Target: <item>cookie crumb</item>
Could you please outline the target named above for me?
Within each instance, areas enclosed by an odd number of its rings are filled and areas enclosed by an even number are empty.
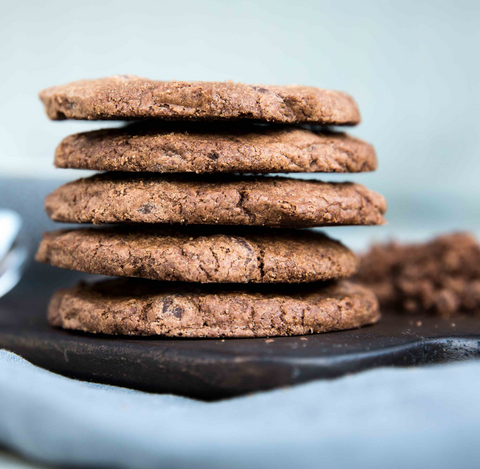
[[[425,312],[432,315],[448,318],[460,312],[475,313],[480,307],[480,245],[474,236],[468,233],[452,233],[435,238],[429,242],[414,244],[400,244],[396,242],[374,245],[361,259],[361,264],[357,278],[360,283],[373,289],[377,295],[381,305],[385,310],[394,309],[400,312],[411,313]]]
[[[273,343],[274,341],[274,339],[267,339],[266,338],[265,343]]]
[[[307,340],[309,339],[305,337],[301,337],[300,340],[308,341]]]

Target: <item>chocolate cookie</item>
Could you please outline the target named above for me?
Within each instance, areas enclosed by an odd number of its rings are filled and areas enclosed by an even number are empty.
[[[348,183],[324,183],[319,181],[291,179],[276,177],[178,177],[125,173],[106,173],[64,184],[45,198],[45,210],[54,221],[88,223],[171,223],[194,224],[249,225],[280,227],[300,227],[334,225],[368,225],[384,223],[383,213],[386,209],[386,201],[382,196],[358,184]]]
[[[308,282],[350,277],[357,271],[357,257],[343,245],[318,232],[301,230],[224,230],[220,232],[198,227],[180,230],[152,228],[125,228],[112,228],[57,231],[45,233],[35,259],[59,267],[104,275],[147,278],[157,280],[211,283],[250,283]]]
[[[59,86],[55,86],[40,92],[40,98],[44,103],[48,116],[53,120],[72,119],[87,119],[91,120],[160,118],[166,120],[235,120],[244,119],[280,123],[345,124],[359,124],[360,116],[356,103],[347,93],[297,85],[287,86],[249,85],[231,82],[202,82],[158,81],[132,76],[123,75],[91,80],[82,80]]]
[[[72,168],[96,170],[170,173],[183,172],[208,173],[222,172],[235,173],[305,172],[363,172],[376,170],[377,164],[376,155],[372,145],[343,133],[322,132],[306,128],[289,126],[243,125],[214,126],[197,125],[158,125],[134,124],[123,128],[86,132],[66,137],[57,148],[55,156],[55,166],[62,168]]]
[[[449,317],[460,312],[478,314],[480,306],[480,246],[475,237],[466,233],[454,233],[442,236],[425,243],[411,244],[401,244],[394,242],[374,246],[362,258],[358,281],[374,290],[382,305],[390,309],[409,313],[424,312],[445,317]]]
[[[369,290],[345,281],[327,286],[323,284],[288,286],[237,291],[235,287],[219,286],[205,286],[201,288],[137,279],[117,279],[89,285],[84,283],[70,289],[58,291],[51,300],[48,311],[48,317],[51,325],[94,333],[133,335],[154,335],[192,337],[257,337],[299,335],[355,328],[378,321],[380,315],[376,296]]]

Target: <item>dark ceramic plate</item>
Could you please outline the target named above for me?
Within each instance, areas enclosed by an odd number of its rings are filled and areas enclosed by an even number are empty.
[[[55,289],[76,283],[80,274],[44,266],[33,265],[21,283],[0,301],[0,347],[14,352],[37,365],[63,375],[85,380],[117,385],[154,392],[171,393],[208,400],[230,397],[320,379],[332,378],[382,366],[405,366],[422,365],[462,360],[480,355],[480,320],[468,317],[445,320],[423,317],[406,317],[385,313],[380,323],[362,329],[308,336],[270,339],[229,339],[223,340],[187,339],[130,338],[90,335],[51,328],[45,318],[46,308],[50,295]]]

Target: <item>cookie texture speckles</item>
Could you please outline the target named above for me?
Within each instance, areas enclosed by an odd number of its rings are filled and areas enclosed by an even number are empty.
[[[292,285],[255,289],[244,287],[241,291],[225,286],[205,286],[201,288],[136,279],[119,279],[90,284],[83,283],[73,288],[59,291],[53,296],[48,309],[48,317],[51,325],[94,333],[129,335],[156,335],[176,337],[256,337],[302,335],[355,328],[378,321],[380,315],[375,295],[369,289],[343,281],[327,286],[312,284],[299,286]]]
[[[308,282],[351,277],[357,270],[357,257],[342,244],[318,232],[303,230],[255,230],[241,229],[216,231],[199,227],[181,230],[153,228],[116,228],[69,230],[45,233],[36,256],[37,260],[59,267],[103,275],[146,278],[156,280],[213,283],[250,283]]]
[[[346,93],[305,86],[292,85],[288,86],[252,85],[230,82],[204,82],[156,81],[134,76],[123,75],[97,79],[76,81],[65,85],[51,87],[40,92],[40,98],[44,104],[48,116],[53,120],[70,119],[87,119],[91,120],[159,118],[166,120],[238,120],[243,119],[277,123],[300,124],[304,123],[319,124],[353,125],[360,122],[360,115],[355,101]]]
[[[277,177],[185,177],[178,177],[125,173],[107,173],[65,184],[46,197],[45,210],[54,221],[80,223],[164,223],[240,225],[283,227],[301,227],[335,225],[375,225],[384,223],[383,214],[386,210],[386,201],[382,196],[358,184],[350,183],[324,183],[319,181],[290,179]]]
[[[170,173],[177,172],[213,173],[218,172],[266,173],[273,172],[362,172],[375,170],[377,166],[376,155],[372,145],[344,133],[322,132],[302,127],[284,126],[245,125],[235,124],[210,126],[203,124],[148,125],[143,123],[131,125],[118,129],[108,129],[77,134],[66,137],[57,148],[55,156],[55,166],[63,168],[72,168],[96,170]]]

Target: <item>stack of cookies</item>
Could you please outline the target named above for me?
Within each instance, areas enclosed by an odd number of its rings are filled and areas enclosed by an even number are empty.
[[[121,278],[81,284],[55,293],[49,306],[49,321],[55,326],[95,333],[195,337],[254,337],[298,335],[354,328],[376,322],[380,315],[375,295],[367,288],[342,280],[355,274],[358,260],[350,250],[320,232],[303,228],[337,225],[376,225],[384,223],[385,198],[356,183],[325,183],[321,181],[251,175],[262,173],[317,172],[362,172],[376,169],[376,157],[372,146],[358,139],[319,126],[356,124],[361,120],[354,100],[345,93],[301,86],[256,86],[227,82],[161,82],[130,76],[119,76],[102,79],[81,81],[41,91],[40,95],[50,119],[136,120],[127,126],[72,135],[62,141],[55,154],[56,167],[108,171],[61,186],[46,198],[45,209],[53,221],[114,226],[57,231],[44,234],[36,260],[63,268]]]

